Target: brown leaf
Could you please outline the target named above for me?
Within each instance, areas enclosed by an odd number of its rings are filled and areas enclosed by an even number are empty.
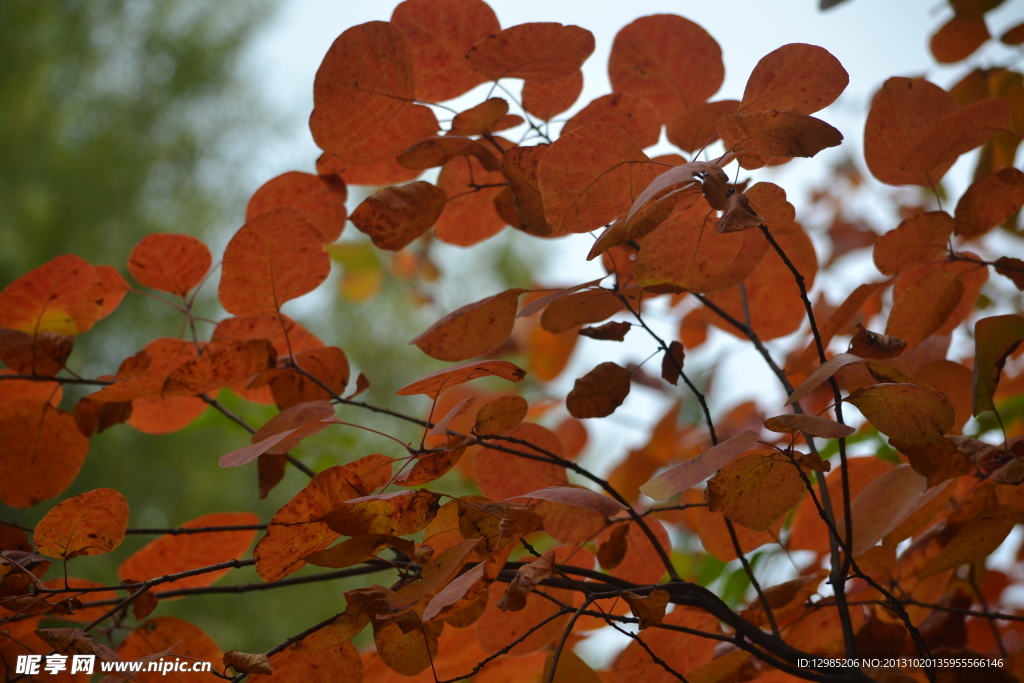
[[[440,494],[422,490],[416,491],[400,491],[351,499],[341,503],[323,517],[324,521],[331,530],[343,535],[352,536],[367,534],[385,534],[399,536],[415,533],[424,528],[437,513]]]
[[[661,377],[666,381],[673,385],[677,384],[679,378],[681,377],[685,354],[683,345],[677,341],[672,341],[662,358]]]
[[[835,375],[843,366],[864,362],[861,357],[848,353],[838,354],[823,363],[812,372],[810,376],[796,388],[787,400],[786,405],[790,405],[802,399],[823,383]]]
[[[853,543],[852,554],[858,556],[866,552],[923,504],[927,488],[926,479],[907,465],[901,465],[874,479],[852,498],[850,505],[852,520]],[[846,529],[845,519],[840,519],[836,525],[841,538],[845,537]],[[941,490],[938,486],[930,490],[935,495]]]
[[[265,654],[253,654],[240,652],[236,650],[232,650],[225,653],[222,660],[225,667],[231,666],[237,671],[241,673],[271,675],[274,670]]]
[[[596,556],[601,567],[610,570],[619,566],[625,558],[628,547],[628,538],[629,524],[621,523],[613,526],[610,534],[599,543]]]
[[[40,553],[66,561],[76,556],[101,554],[114,550],[123,540],[127,526],[129,514],[128,505],[123,495],[112,489],[102,488],[84,493],[64,501],[49,511],[35,528],[34,540]]]
[[[719,137],[716,125],[721,116],[736,113],[740,102],[731,99],[712,102],[697,102],[688,107],[666,124],[666,135],[669,142],[688,152],[696,151],[716,141]]]
[[[623,600],[629,604],[631,612],[639,619],[639,629],[643,630],[652,626],[657,626],[662,623],[670,596],[668,592],[663,589],[656,587],[647,595],[641,595],[628,591],[622,593]]]
[[[599,365],[582,377],[577,379],[566,399],[566,406],[572,416],[579,418],[604,417],[611,414],[625,399],[630,392],[631,372],[614,363],[606,362]]]
[[[907,346],[906,342],[899,338],[870,331],[860,323],[857,324],[858,331],[851,340],[848,353],[864,358],[879,359],[886,359],[899,356]]]
[[[539,236],[549,236],[552,231],[545,218],[538,177],[539,162],[550,145],[543,144],[529,147],[517,146],[507,150],[502,159],[502,171],[508,183],[512,197],[513,207],[521,229],[527,233]]]
[[[363,201],[352,214],[351,221],[362,232],[370,236],[376,247],[391,251],[400,251],[428,230],[435,222],[443,210],[446,200],[444,192],[430,183],[419,181],[400,186],[386,188]]]
[[[611,321],[598,326],[592,326],[584,327],[579,330],[579,335],[598,340],[615,341],[624,341],[626,334],[633,328],[630,323],[623,321]]]
[[[552,334],[562,334],[580,325],[602,321],[626,307],[616,293],[600,288],[572,293],[555,299],[548,304],[541,316],[541,327]]]
[[[470,438],[463,436],[449,435],[447,447],[437,452],[428,453],[417,458],[412,468],[403,472],[396,477],[395,482],[401,486],[418,486],[434,481],[448,472],[459,462],[467,448]]]
[[[725,208],[722,215],[715,224],[716,232],[721,233],[738,232],[758,227],[763,223],[764,218],[756,215],[745,193],[735,192],[727,197]]]
[[[459,113],[453,119],[448,134],[458,136],[488,135],[495,132],[497,123],[508,113],[508,102],[501,97],[492,97],[477,105]]]
[[[496,606],[503,611],[520,611],[526,606],[526,596],[533,590],[537,583],[552,576],[554,572],[554,551],[550,551],[542,556],[523,566],[518,570],[515,577],[509,584],[503,596],[497,601]]]
[[[505,341],[511,333],[516,316],[518,297],[524,290],[512,289],[462,307],[445,316],[410,342],[432,357],[440,360],[454,362],[462,361],[488,353]]]
[[[998,259],[995,263],[995,268],[996,272],[1010,279],[1019,290],[1024,291],[1024,261],[1014,258],[1003,256]]]

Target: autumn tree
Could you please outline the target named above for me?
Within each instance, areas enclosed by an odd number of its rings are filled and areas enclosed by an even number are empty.
[[[315,175],[290,171],[257,190],[212,279],[214,257],[200,239],[176,234],[149,234],[131,251],[126,272],[64,254],[10,283],[0,297],[0,500],[12,508],[46,510],[36,525],[0,525],[0,654],[9,680],[38,677],[14,669],[18,655],[89,653],[108,663],[173,656],[218,662],[219,678],[289,681],[553,681],[1017,680],[1024,614],[1001,597],[1020,578],[988,561],[1024,517],[1019,294],[1024,262],[1001,252],[1018,243],[1017,213],[1024,203],[1024,174],[1013,166],[1024,122],[1023,77],[1009,66],[971,71],[949,90],[921,78],[892,77],[877,89],[865,122],[863,161],[876,181],[921,191],[900,196],[899,219],[872,230],[848,210],[866,182],[855,164],[832,170],[813,200],[835,218],[819,236],[831,252],[821,259],[782,187],[759,178],[763,167],[804,161],[843,142],[843,133],[816,115],[844,92],[848,73],[824,47],[786,44],[757,62],[739,99],[713,99],[724,79],[720,46],[704,29],[679,15],[644,16],[620,30],[607,65],[613,91],[556,120],[576,103],[594,36],[581,27],[533,22],[503,29],[483,0],[406,0],[390,18],[347,29],[333,44],[316,75],[310,130],[323,152]],[[397,408],[368,402],[363,393],[382,371],[322,341],[283,311],[286,303],[318,288],[352,248],[335,244],[348,221],[368,237],[389,275],[411,284],[440,276],[428,250],[433,240],[469,248],[510,227],[541,241],[592,232],[576,257],[602,262],[607,275],[587,282],[493,292],[440,318],[410,342],[443,365],[421,378],[394,367]],[[251,432],[251,445],[217,456],[221,467],[253,479],[253,501],[280,487],[289,467],[309,477],[272,516],[227,509],[162,529],[138,529],[122,492],[102,487],[53,503],[84,468],[92,436],[122,423],[161,434],[181,429],[212,407],[229,428]],[[360,588],[322,593],[337,613],[318,623],[295,623],[292,637],[249,655],[162,611],[171,598],[230,591],[249,601],[262,591],[358,577]],[[164,300],[183,316],[182,337],[158,337],[101,377],[74,372],[73,343],[137,293]],[[753,345],[789,400],[717,410],[685,360],[715,328]],[[675,400],[643,444],[600,475],[582,459],[591,422],[613,415],[637,383]],[[938,62],[959,62],[990,40],[984,14],[999,2],[958,2],[930,45]],[[333,465],[313,468],[303,449],[334,430],[372,431],[382,453],[331,452]],[[102,582],[73,576],[92,556],[116,551],[128,532],[158,535]],[[813,286],[855,254],[871,253],[876,270],[832,302]],[[617,635],[624,646],[606,671],[595,671],[575,650],[582,637],[600,628]],[[941,181],[957,158],[981,146],[973,182],[953,203]],[[580,337],[587,337],[593,365],[564,396],[553,389]],[[350,259],[341,291],[366,297],[374,282]],[[196,296],[218,280],[219,321],[195,313]],[[273,405],[276,415],[256,425],[224,402]],[[627,365],[609,348],[640,338],[650,356]],[[488,82],[491,91],[461,112],[445,104]],[[260,581],[215,587],[224,574],[253,566]],[[348,185],[380,187],[347,213]],[[648,157],[663,129],[679,153]],[[1006,45],[1024,41],[1024,24],[1001,36]],[[671,317],[671,336],[661,333],[651,314]]]

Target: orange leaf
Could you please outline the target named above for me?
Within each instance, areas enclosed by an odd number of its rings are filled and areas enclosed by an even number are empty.
[[[857,556],[867,551],[905,519],[922,504],[922,495],[926,495],[927,480],[907,465],[900,465],[868,483],[861,492],[853,497],[850,506],[851,511],[853,539],[852,555]],[[845,519],[839,519],[836,525],[841,539],[845,538],[846,530]],[[930,490],[936,495],[941,488],[935,487]]]
[[[462,307],[443,317],[428,329],[409,343],[416,345],[429,356],[440,360],[453,362],[462,361],[488,353],[496,348],[507,339],[513,328],[517,309],[518,297],[524,290],[512,289]]]
[[[332,243],[339,238],[345,226],[347,190],[344,182],[338,177],[313,175],[296,171],[291,171],[275,177],[262,185],[252,196],[247,206],[246,222],[258,215],[274,209],[290,206],[300,211],[306,219],[320,231],[324,243]],[[410,107],[408,111],[418,111]]]
[[[466,450],[468,437],[451,436],[447,447],[440,451],[426,454],[417,458],[412,468],[403,472],[396,477],[395,483],[401,486],[416,486],[428,483],[441,477],[459,462]]]
[[[640,147],[645,148],[657,144],[661,130],[661,121],[658,112],[650,102],[628,93],[614,93],[597,98],[577,113],[564,124],[561,134],[565,134],[586,124],[603,122],[617,125],[628,133]]]
[[[582,126],[555,141],[541,159],[538,168],[538,179],[547,223],[555,230],[578,233],[592,230],[625,213],[641,193],[655,177],[654,165],[631,136],[619,127],[608,123],[596,123]]]
[[[355,565],[376,557],[383,550],[393,546],[412,558],[415,552],[415,544],[411,541],[387,534],[363,534],[346,540],[339,544],[326,549],[315,552],[305,558],[307,562],[316,566],[335,568],[343,568]]]
[[[1011,108],[1008,100],[1001,98],[990,98],[969,105],[944,117],[929,128],[922,139],[909,150],[903,165],[906,170],[912,173],[929,171],[955,161],[958,156],[979,146],[998,133],[1012,131]],[[932,181],[936,181],[941,175],[931,174]]]
[[[718,119],[717,128],[727,149],[732,150],[745,149],[759,155],[771,157],[812,157],[822,150],[839,145],[843,139],[842,134],[830,125],[811,116],[788,111],[769,110],[740,114],[730,114]]]
[[[524,84],[522,91],[522,105],[527,112],[545,121],[549,121],[572,106],[579,96],[583,85],[583,78],[582,71],[578,71],[564,78],[550,81],[527,80]]]
[[[505,189],[505,180],[500,171],[500,163],[495,164],[495,171],[487,171],[485,166],[474,157],[452,159],[443,166],[436,185],[445,193],[447,200],[444,209],[435,226],[435,235],[440,241],[458,246],[470,246],[493,236],[503,229],[507,221],[497,212],[496,199]]]
[[[332,683],[336,681],[359,683],[364,680],[364,667],[358,651],[350,641],[334,647],[314,650],[287,648],[271,656],[268,660],[274,672],[268,676],[254,675],[249,679],[255,683],[266,680],[275,683]]]
[[[841,438],[853,434],[855,430],[848,425],[842,424],[830,419],[813,415],[795,414],[784,414],[767,419],[764,424],[766,429],[776,432],[785,433],[791,433],[795,431],[799,431],[809,436],[824,438]]]
[[[1014,168],[1003,168],[995,173],[976,180],[961,197],[956,206],[955,213],[955,233],[967,239],[979,237],[1015,214],[1024,204],[1024,172]]]
[[[342,350],[336,347],[321,347],[294,355],[293,361],[298,368],[271,369],[264,371],[249,385],[254,389],[269,385],[277,407],[283,409],[309,401],[326,400],[343,393],[348,383],[350,372],[350,367],[346,356]]]
[[[578,418],[604,417],[611,414],[624,401],[630,390],[631,382],[631,373],[617,364],[610,362],[603,362],[582,377],[577,379],[566,399],[566,406],[572,416]]]
[[[391,18],[391,23],[401,29],[408,40],[412,53],[416,98],[426,102],[439,102],[457,97],[487,79],[466,66],[465,55],[476,42],[500,30],[500,25],[492,9],[483,0],[407,0],[396,7]]]
[[[754,531],[765,531],[800,502],[806,492],[805,486],[796,466],[780,454],[772,453],[767,455],[753,454],[732,460],[708,481],[705,495],[711,512],[719,511],[732,521]]]
[[[272,343],[278,358],[285,357],[324,346],[323,342],[311,333],[303,326],[284,315],[265,315],[227,318],[218,323],[213,334],[212,342],[227,342],[266,339]]]
[[[853,392],[845,400],[855,405],[878,431],[888,436],[912,443],[934,441],[952,428],[955,418],[955,414],[951,403],[943,394],[923,385],[912,384],[884,383],[869,386]]]
[[[891,445],[907,456],[911,466],[916,472],[927,478],[927,486],[931,488],[950,479],[968,474],[974,471],[975,465],[964,453],[960,451],[950,438],[943,437],[938,440],[925,443],[908,443],[893,439],[889,440]]]
[[[341,503],[325,516],[324,520],[330,529],[342,535],[351,536],[366,534],[386,534],[399,536],[415,533],[423,529],[436,514],[440,495],[424,490],[416,491],[400,491],[372,496],[356,498]]]
[[[668,592],[656,586],[648,595],[641,595],[627,591],[622,594],[623,599],[629,604],[631,612],[638,617],[640,630],[661,624],[665,616],[665,612],[670,596]]]
[[[154,540],[136,552],[123,562],[118,571],[118,576],[123,580],[143,581],[225,562],[241,557],[251,545],[257,534],[257,529],[243,529],[164,535]],[[196,518],[181,525],[184,529],[254,525],[259,524],[259,519],[254,513],[213,513]],[[160,586],[161,591],[208,586],[232,570],[223,569],[180,579]]]
[[[302,439],[317,433],[329,426],[338,422],[332,405],[327,401],[314,401],[306,403],[301,403],[286,409],[270,420],[252,436],[252,445],[238,449],[221,457],[218,464],[222,467],[231,467],[243,465],[264,454],[284,454],[296,446]]]
[[[477,105],[456,115],[453,119],[448,134],[458,136],[488,135],[497,130],[497,125],[508,113],[508,102],[501,97],[492,97]]]
[[[501,501],[520,496],[541,487],[568,485],[565,468],[559,464],[517,456],[516,454],[485,447],[475,455],[474,462],[477,483],[482,493],[492,500]],[[562,446],[555,433],[535,423],[523,422],[506,435],[519,441],[504,444],[504,448],[547,459],[550,453],[557,457],[562,457]]]
[[[321,232],[296,209],[285,207],[260,214],[248,222],[232,238],[225,251],[219,293],[220,302],[227,311],[239,316],[277,314],[284,303],[311,291],[325,280],[330,270],[330,260],[324,248]]]
[[[418,170],[442,166],[459,157],[475,157],[485,171],[493,172],[501,169],[501,164],[490,149],[476,139],[454,136],[428,137],[421,140],[397,156],[397,160],[402,166]]]
[[[660,14],[640,18],[620,30],[613,43],[608,68],[613,92],[626,92],[650,101],[659,111],[663,121],[669,121],[681,114],[686,107],[709,99],[720,87],[724,79],[724,70],[721,49],[716,41],[700,26],[678,15]]]
[[[745,311],[749,310],[750,325],[762,340],[774,339],[796,331],[804,321],[805,313],[798,287],[787,264],[773,250],[764,257],[744,284],[746,292],[746,307],[743,294],[738,287],[713,293],[708,298],[738,321],[746,318]],[[752,195],[757,185],[746,192],[756,210],[766,217],[765,223],[784,252],[806,280],[806,287],[811,288],[818,269],[818,262],[813,243],[800,225],[794,221],[780,228],[773,225],[767,208],[758,204]],[[703,308],[703,313],[710,322],[737,336],[745,336],[720,318],[709,308]],[[740,234],[760,234],[752,230]]]
[[[1024,338],[1024,317],[1017,315],[1004,315],[984,318],[976,322],[974,335],[975,339],[974,383],[973,415],[977,416],[987,410],[995,410],[993,399],[1005,363],[1010,354],[1014,352]]]
[[[566,26],[556,23],[526,23],[503,30],[482,39],[466,53],[466,65],[491,80],[503,78],[517,78],[539,81],[559,80],[573,75],[594,50],[594,37],[589,31],[573,25]]]
[[[0,402],[0,500],[15,508],[27,508],[41,501],[58,495],[72,483],[81,468],[89,448],[89,440],[79,432],[72,414],[52,407],[45,401],[16,400]]]
[[[958,107],[952,96],[941,88],[923,79],[894,77],[887,80],[880,91],[873,98],[865,129],[865,160],[872,174],[880,181],[892,185],[914,184],[928,186],[939,179],[952,164],[953,158],[943,162],[940,166],[920,172],[911,172],[905,169],[905,161],[916,144],[926,136],[927,131],[944,117],[957,111]]]
[[[715,640],[692,633],[654,628],[642,635],[644,644],[663,662],[676,671],[689,673],[711,660],[715,650]],[[618,675],[613,680],[622,682],[632,680],[648,683],[668,683],[677,679],[652,659],[650,654],[637,641],[632,641],[616,658],[611,669]],[[690,630],[718,634],[721,630],[718,622],[713,616],[695,608],[676,606],[671,613],[665,615],[662,624],[682,627]]]
[[[953,16],[932,36],[929,45],[931,51],[937,62],[944,64],[951,64],[967,58],[986,42],[990,35],[983,17],[971,18]]]
[[[602,677],[596,672],[572,650],[565,649],[559,657],[555,671],[551,674],[551,667],[554,661],[554,654],[549,654],[545,662],[544,674],[539,680],[551,681],[551,683],[601,683]]]
[[[718,139],[717,122],[723,116],[736,113],[739,103],[735,100],[723,100],[714,102],[697,102],[683,110],[666,124],[666,135],[669,142],[689,152],[704,148]]]
[[[953,219],[945,211],[934,211],[915,214],[902,222],[894,229],[886,233],[875,243],[873,255],[875,264],[879,271],[887,275],[894,275],[905,269],[925,264],[946,251],[948,241],[953,231],[954,225]]]
[[[15,280],[0,293],[0,327],[18,330],[34,336],[48,332],[71,335],[86,331],[101,317],[101,308],[98,302],[88,295],[99,280],[95,268],[79,257],[72,255],[59,256]]]
[[[358,478],[347,467],[338,465],[323,470],[275,514],[268,526],[267,535],[262,538],[254,550],[257,571],[266,583],[276,581],[300,569],[306,563],[302,558],[326,547],[339,536],[324,523],[323,518],[340,504],[361,495],[355,484]]]
[[[390,251],[400,251],[408,246],[430,228],[441,214],[445,201],[444,192],[428,182],[418,181],[396,187],[386,187],[360,204],[352,213],[352,222],[360,231],[368,234],[376,247]]]
[[[895,294],[886,329],[886,335],[892,335],[905,341],[908,346],[913,347],[922,342],[938,330],[945,324],[959,304],[965,292],[964,280],[957,274],[942,270],[936,270],[928,273],[899,293]]]
[[[496,582],[490,585],[488,604],[483,614],[475,625],[476,638],[485,652],[493,654],[519,640],[508,652],[514,658],[537,651],[550,643],[561,634],[570,615],[557,616],[540,628],[535,628],[537,624],[556,615],[559,610],[558,606],[535,593],[527,595],[525,609],[514,612],[504,612],[497,608],[496,603],[505,588]],[[572,604],[574,597],[573,592],[563,589],[545,589],[546,593],[561,601]]]
[[[546,220],[538,180],[538,169],[540,160],[550,146],[545,144],[527,147],[517,146],[507,150],[502,160],[502,171],[513,197],[514,209],[522,231],[539,236],[549,236],[552,231]]]
[[[124,496],[112,489],[104,488],[87,492],[63,501],[48,512],[35,528],[34,541],[40,553],[66,561],[76,556],[102,554],[113,550],[119,546],[124,537],[129,517],[129,508]]]
[[[784,110],[806,115],[814,113],[826,107],[837,99],[849,83],[849,76],[838,60],[825,49],[812,45],[796,43],[782,46],[759,60],[748,78],[738,112],[752,112],[774,110]]]
[[[145,286],[178,295],[183,297],[204,278],[210,267],[212,260],[209,250],[203,242],[191,236],[175,234],[149,234],[131,252],[128,262],[128,270],[137,281]]]
[[[531,593],[538,582],[550,578],[554,572],[554,551],[549,551],[542,556],[536,558],[519,568],[514,578],[508,585],[504,593],[495,604],[501,611],[518,611],[523,609],[526,605],[527,596]]]
[[[344,153],[362,143],[408,105],[415,98],[412,53],[408,42],[399,28],[386,22],[373,21],[350,28],[341,34],[331,46],[317,72],[314,82],[314,107],[310,122],[311,131],[318,147],[337,154]]]
[[[162,652],[172,653],[181,658],[213,662],[222,661],[223,653],[214,640],[197,626],[176,617],[157,617],[141,624],[125,638],[118,649],[118,655],[126,661],[135,660]],[[143,665],[143,672],[136,675],[136,682],[141,683],[186,683],[198,681],[205,683],[220,680],[211,673],[175,672],[147,672]]]
[[[541,317],[541,325],[545,330],[554,334],[561,334],[567,332],[580,325],[603,321],[626,306],[614,292],[599,288],[569,294],[558,298],[547,305]]]
[[[1012,506],[1002,505],[992,509],[983,510],[962,528],[958,532],[942,550],[918,575],[922,579],[949,569],[953,569],[963,564],[971,563],[984,559],[999,547],[1016,525],[1024,520],[1024,513]]]
[[[810,374],[793,392],[787,400],[786,405],[790,405],[802,399],[823,383],[835,375],[841,368],[851,364],[862,363],[864,358],[851,354],[845,353],[837,355],[823,363]]]
[[[506,434],[520,424],[526,416],[529,407],[526,400],[518,396],[504,396],[490,401],[480,408],[476,415],[473,433],[486,436],[494,436]]]
[[[680,492],[685,490],[711,476],[740,454],[748,450],[756,443],[758,436],[756,432],[747,430],[716,445],[697,456],[659,475],[639,488],[642,492],[655,500],[664,500]]]
[[[220,347],[211,347],[200,357],[186,362],[170,373],[163,384],[163,393],[169,395],[192,396],[216,390],[247,379],[275,364],[274,348],[269,341],[263,339],[240,342],[232,342]]]
[[[415,395],[422,394],[434,399],[446,389],[484,376],[496,376],[515,382],[521,382],[525,376],[526,372],[508,361],[492,360],[466,363],[437,371],[398,390],[396,395]]]
[[[694,217],[690,211],[676,212],[643,240],[635,271],[637,283],[646,288],[671,287],[699,292],[715,292],[735,286],[750,276],[758,266],[770,246],[759,231],[720,234],[715,229],[715,218],[712,212]]]

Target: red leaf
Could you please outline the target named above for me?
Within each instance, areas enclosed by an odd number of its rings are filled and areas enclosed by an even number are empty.
[[[240,229],[229,243],[225,251],[219,293],[220,303],[230,312],[239,316],[277,314],[284,303],[311,291],[325,280],[330,270],[330,260],[324,247],[321,233],[297,209],[286,207],[258,215]]]
[[[556,23],[528,23],[506,29],[482,39],[466,53],[466,65],[491,80],[503,78],[517,78],[539,81],[557,80],[568,77],[579,71],[581,65],[594,50],[594,38],[590,32],[577,26],[566,26]]]
[[[325,243],[332,243],[339,238],[345,226],[347,190],[343,181],[338,177],[316,175],[293,171],[278,176],[268,181],[255,192],[248,204],[246,212],[246,222],[265,212],[282,207],[292,207],[300,211],[306,219],[318,229]]]

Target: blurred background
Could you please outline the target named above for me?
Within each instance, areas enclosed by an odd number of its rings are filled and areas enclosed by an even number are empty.
[[[59,254],[70,253],[122,270],[132,247],[149,232],[189,233],[205,240],[216,256],[244,220],[246,201],[261,184],[287,170],[314,172],[318,151],[307,129],[314,73],[331,43],[346,27],[389,18],[397,1],[255,0],[210,3],[202,0],[3,0],[0,7],[0,286]],[[820,116],[844,132],[846,142],[810,163],[803,159],[760,175],[785,187],[801,218],[824,165],[862,167],[861,130],[871,95],[891,75],[924,76],[947,89],[965,70],[938,67],[928,51],[928,38],[949,16],[948,6],[935,0],[849,0],[822,12],[816,0],[710,2],[672,0],[591,1],[491,0],[503,28],[532,20],[579,24],[595,34],[597,49],[585,66],[585,90],[569,115],[609,89],[605,66],[615,32],[639,16],[664,12],[679,13],[703,26],[723,47],[727,80],[716,98],[740,97],[747,75],[761,56],[788,42],[821,44],[838,57],[852,78],[845,94]],[[603,274],[599,267],[567,264],[587,236],[542,242],[508,230],[471,252],[434,242],[429,255],[449,281],[441,288],[420,292],[393,278],[378,282],[372,254],[355,245],[335,268],[330,285],[285,309],[328,343],[340,346],[372,378],[369,401],[387,405],[396,388],[438,365],[404,343],[442,315],[468,302],[513,286],[575,284]],[[264,500],[256,501],[254,471],[218,469],[216,457],[248,442],[247,435],[210,410],[188,428],[171,436],[146,436],[123,424],[94,438],[86,466],[64,498],[106,485],[128,497],[134,527],[171,527],[208,512],[251,510],[267,520],[305,481],[291,469],[282,485]],[[160,607],[159,615],[178,614],[198,623],[226,650],[260,651],[338,610],[337,583],[254,593],[249,599],[210,595]],[[83,377],[114,373],[118,363],[157,336],[181,336],[180,314],[131,294],[117,313],[79,341],[70,363]],[[639,389],[600,436],[606,456],[614,456],[643,436],[664,405]],[[303,458],[317,469],[380,450],[393,455],[393,444],[340,429],[304,445]],[[756,358],[715,379],[715,406],[735,404],[760,385],[774,386]],[[896,226],[892,193],[868,178],[864,205],[852,208],[879,231]],[[122,560],[150,539],[132,535],[115,554],[71,562],[71,574],[107,581]],[[697,367],[753,353],[722,332],[694,361]],[[1013,0],[990,15],[993,35],[1024,17],[1024,2]],[[258,426],[276,411],[239,402],[224,391],[221,399]],[[969,161],[963,159],[945,180],[958,193],[967,185]],[[0,510],[0,517],[33,525],[46,510]],[[362,302],[338,299],[337,287],[370,287],[373,298]],[[563,377],[568,383],[595,363],[579,351]],[[215,275],[207,286],[199,310],[216,320]],[[847,292],[870,264],[850,263],[847,283],[823,283]],[[419,435],[370,417],[367,422],[411,441]],[[258,582],[254,570],[233,572],[224,582]],[[369,244],[351,227],[341,239],[354,245]],[[350,209],[366,195],[370,188],[350,188]],[[990,52],[969,59],[968,66],[985,66]],[[647,354],[624,347],[623,354],[638,362]],[[478,103],[482,92],[473,91],[465,100]],[[598,470],[602,453],[589,453]],[[68,390],[68,402],[82,395]]]

